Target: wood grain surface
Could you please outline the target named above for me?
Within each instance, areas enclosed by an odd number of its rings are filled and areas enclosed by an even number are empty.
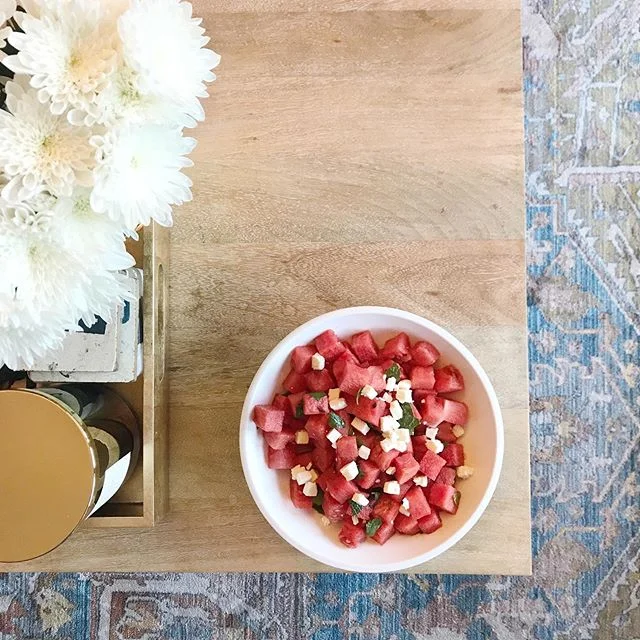
[[[170,514],[152,530],[81,529],[56,551],[16,570],[326,571],[281,540],[260,515],[243,480],[237,442],[240,407],[253,374],[272,347],[293,328],[319,313],[356,304],[379,304],[410,310],[442,324],[465,342],[483,363],[496,387],[505,416],[506,446],[503,472],[494,499],[476,527],[453,548],[416,572],[527,574],[531,571],[526,342],[521,59],[519,0],[421,0],[196,0],[194,4],[223,59],[194,155],[194,201],[177,212],[171,242],[168,374],[170,378]]]

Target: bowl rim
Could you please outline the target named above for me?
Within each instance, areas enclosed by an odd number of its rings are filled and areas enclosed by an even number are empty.
[[[374,306],[354,306],[331,311],[312,318],[291,331],[273,347],[256,372],[246,394],[240,420],[239,441],[242,469],[252,497],[263,516],[277,533],[294,548],[311,558],[329,567],[359,573],[377,573],[399,571],[413,567],[433,559],[448,550],[467,534],[479,520],[493,496],[501,473],[504,451],[504,428],[502,415],[496,392],[486,372],[477,359],[467,347],[447,330],[432,321],[413,313],[390,307]],[[410,321],[421,325],[437,334],[459,352],[475,370],[488,396],[496,429],[496,453],[488,485],[479,504],[460,529],[434,548],[422,554],[404,560],[386,563],[376,562],[367,567],[329,558],[300,542],[296,537],[292,536],[272,517],[269,509],[259,495],[253,476],[248,467],[245,436],[250,426],[250,416],[254,406],[249,401],[259,385],[263,372],[282,356],[279,353],[282,347],[291,340],[293,335],[303,331],[311,325],[328,322],[355,313],[376,314]]]

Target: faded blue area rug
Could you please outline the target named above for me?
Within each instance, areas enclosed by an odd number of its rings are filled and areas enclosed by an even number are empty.
[[[636,0],[532,0],[524,13],[527,162],[527,185],[534,573],[533,578],[304,575],[0,575],[0,639],[183,640],[219,639],[410,640],[507,640],[567,638],[631,640],[640,638],[640,469],[638,465],[640,429],[640,153],[640,2]]]

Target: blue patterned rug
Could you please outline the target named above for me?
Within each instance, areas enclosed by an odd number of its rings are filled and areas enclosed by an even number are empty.
[[[532,0],[524,13],[527,168],[527,192],[534,572],[534,578],[304,575],[48,575],[0,575],[0,639],[183,640],[219,639],[410,640],[508,640],[565,638],[640,639],[640,471],[638,463],[640,428],[640,156],[640,2],[636,0]]]

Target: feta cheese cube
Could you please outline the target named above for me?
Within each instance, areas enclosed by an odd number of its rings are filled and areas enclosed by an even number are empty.
[[[334,389],[329,389],[328,394],[328,398],[330,402],[339,398],[340,398],[341,390],[338,388],[332,388]]]
[[[340,472],[346,480],[350,481],[356,478],[359,472],[359,470],[354,460],[340,469]]]
[[[388,469],[384,472],[388,475],[393,475],[396,471],[396,467],[392,466],[391,466],[387,468]]]
[[[357,516],[353,515],[352,515],[351,519],[353,524],[357,526],[359,521]]]
[[[400,485],[397,481],[393,480],[394,481],[389,481],[385,482],[383,488],[383,492],[392,495],[400,495]]]
[[[338,411],[346,408],[347,406],[347,401],[343,398],[336,398],[338,399],[331,400],[329,401],[329,405],[332,410],[334,411]]]
[[[291,478],[295,480],[298,474],[306,470],[304,466],[298,465],[297,465],[290,469],[291,477]]]
[[[310,472],[305,469],[304,470],[300,472],[296,475],[295,479],[298,485],[303,485],[309,482],[311,482],[312,476]]]
[[[394,444],[394,448],[398,451],[402,453],[407,451],[408,447],[408,443],[398,441]]]
[[[409,429],[401,428],[396,431],[397,439],[400,442],[407,443],[409,442],[411,437],[411,433]]]
[[[318,474],[314,469],[310,469],[309,471],[311,475],[311,482],[316,482],[317,478],[318,478]]]
[[[464,428],[460,425],[454,425],[452,429],[452,433],[454,434],[456,438],[459,438],[463,436],[465,432]]]
[[[396,443],[392,440],[387,438],[384,438],[380,443],[381,448],[387,453],[395,448]]]
[[[330,525],[331,523],[331,522],[325,515],[321,516],[321,521],[322,525],[326,527]]]
[[[308,432],[304,430],[301,430],[296,432],[295,436],[295,440],[296,444],[308,444],[309,442],[309,436]]]
[[[398,389],[411,389],[411,383],[410,379],[405,379],[403,380],[402,380],[397,383]]]
[[[426,429],[425,434],[426,438],[430,440],[435,440],[438,434],[438,428],[435,428],[431,427]]]
[[[438,454],[443,451],[444,447],[443,443],[440,441],[436,439],[432,440],[427,440],[426,443],[427,448],[429,449],[433,452],[437,454]]]
[[[394,376],[387,378],[386,383],[386,391],[394,391],[396,388],[396,380]]]
[[[332,429],[327,435],[326,437],[334,446],[338,439],[339,439],[343,436],[342,435],[337,429]]]
[[[368,498],[363,494],[359,492],[355,492],[357,493],[354,493],[351,499],[353,502],[361,506],[366,506],[370,503],[369,502]]]
[[[382,432],[385,433],[393,431],[399,428],[399,424],[397,420],[391,416],[383,416],[380,420],[380,427]]]
[[[401,388],[396,392],[396,398],[399,402],[404,403],[413,403],[412,393],[411,389]]]
[[[358,450],[358,453],[359,457],[365,460],[368,460],[371,452],[370,448],[364,445],[361,445]]]
[[[313,370],[323,370],[325,367],[325,358],[321,354],[316,352],[311,359],[311,365]]]
[[[402,408],[400,404],[396,399],[390,403],[390,407],[389,407],[391,415],[394,419],[398,420],[403,417],[403,412]]]
[[[461,479],[467,479],[473,475],[474,469],[469,466],[464,465],[457,467],[456,472],[457,477]]]
[[[351,426],[358,431],[365,435],[371,430],[368,424],[359,418],[355,417],[351,422]]]
[[[378,396],[376,391],[372,386],[368,384],[361,388],[361,395],[368,398],[369,399],[374,399]]]
[[[310,497],[314,497],[318,495],[318,488],[316,482],[309,481],[304,484],[303,491],[303,495]]]
[[[414,476],[413,481],[416,485],[422,487],[426,487],[428,484],[428,477],[426,476]]]
[[[386,392],[381,396],[381,398],[385,403],[390,404],[393,400],[393,398],[390,393]]]
[[[406,497],[404,497],[401,502],[401,504],[405,509],[409,510],[410,506],[409,501]]]
[[[407,517],[411,516],[410,515],[410,513],[408,509],[407,509],[403,506],[402,505],[399,509],[399,513]]]

